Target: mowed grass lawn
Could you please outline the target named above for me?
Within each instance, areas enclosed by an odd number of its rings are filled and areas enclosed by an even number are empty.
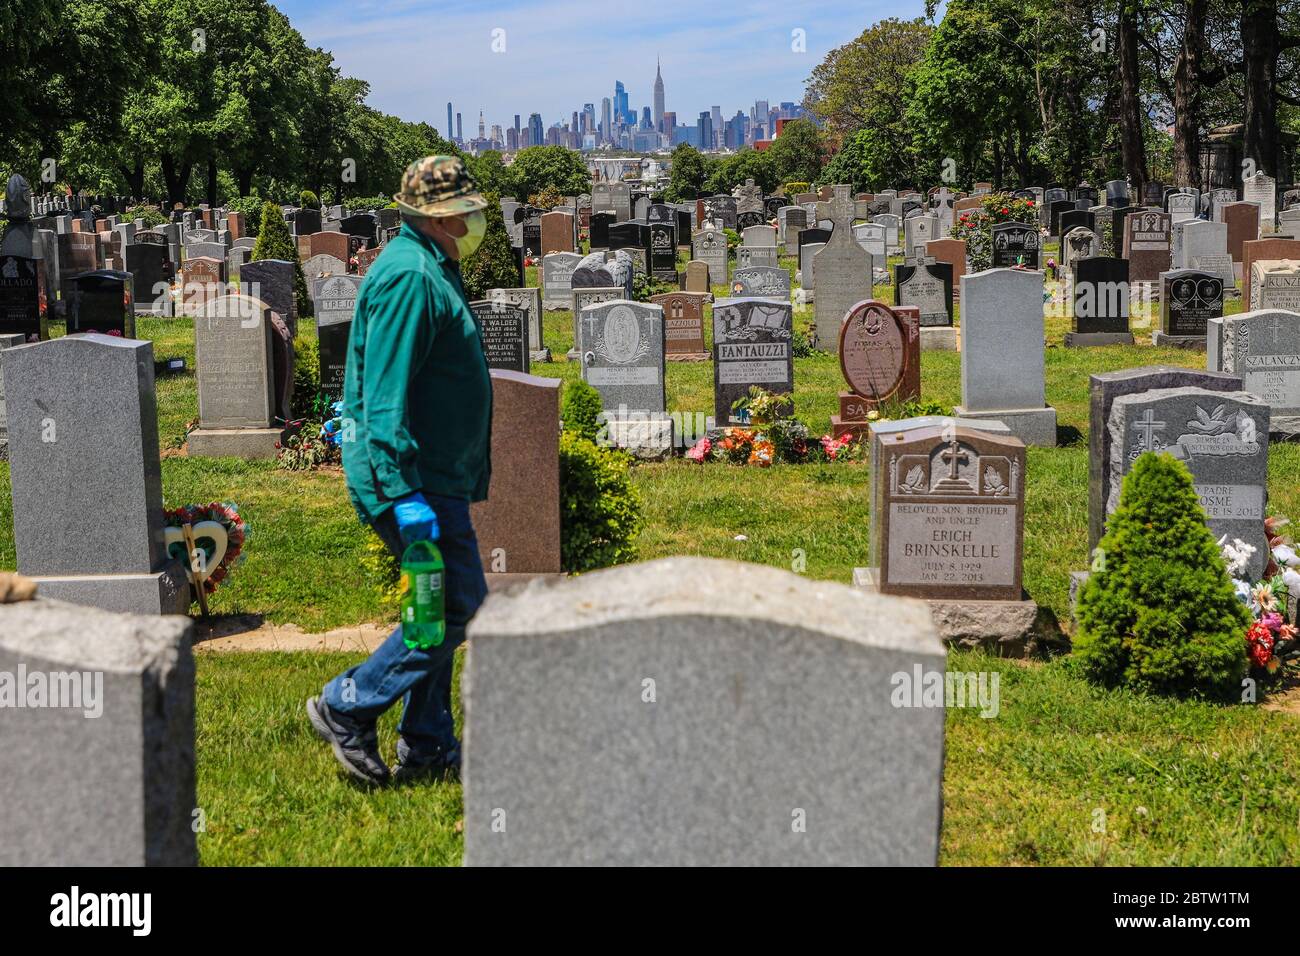
[[[1097,690],[1074,676],[1068,660],[1028,665],[953,653],[951,669],[999,671],[1002,709],[994,720],[970,710],[949,712],[942,861],[951,864],[1295,864],[1300,836],[1300,756],[1295,715],[1255,707],[1218,707]],[[199,845],[206,864],[456,864],[460,858],[460,787],[454,784],[430,784],[371,793],[348,784],[304,721],[301,702],[356,657],[347,654],[199,653],[198,674],[199,799],[208,823]],[[338,473],[290,473],[264,462],[192,459],[179,455],[187,424],[197,417],[192,326],[186,321],[141,320],[138,334],[154,341],[155,359],[185,357],[189,371],[159,377],[157,385],[164,493],[168,505],[221,500],[237,502],[252,529],[245,558],[211,602],[215,615],[250,614],[316,632],[388,617],[359,565],[363,539]],[[805,575],[846,583],[867,552],[869,516],[866,466],[703,467],[679,461],[634,467],[633,478],[645,501],[647,526],[638,543],[641,559],[692,554],[803,568]],[[1149,346],[1149,315],[1137,314],[1138,346],[1066,351],[1060,344],[1069,321],[1048,319],[1047,399],[1058,411],[1062,447],[1029,451],[1025,535],[1025,582],[1030,594],[1069,627],[1068,573],[1086,566],[1088,374],[1155,363],[1204,367],[1203,354]],[[815,430],[827,430],[843,382],[835,356],[795,359],[796,410]],[[669,410],[712,415],[712,364],[668,363]],[[1277,445],[1270,454],[1270,509],[1300,518],[1300,446]],[[951,406],[960,401],[960,356],[955,353],[925,353],[921,397]],[[545,317],[545,341],[559,361],[534,367],[535,374],[573,379],[578,366],[562,360],[572,341],[572,315],[557,311]],[[7,464],[0,465],[0,570],[15,567]],[[383,723],[381,739],[391,759],[396,714]]]

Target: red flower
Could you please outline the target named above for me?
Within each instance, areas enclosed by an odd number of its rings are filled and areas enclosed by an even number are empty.
[[[1246,636],[1249,658],[1258,666],[1263,667],[1267,665],[1272,655],[1274,639],[1270,630],[1263,624],[1257,621],[1248,628]]]
[[[1008,214],[1009,211],[1007,207],[1003,207],[1000,211],[1001,211],[1001,214]]]

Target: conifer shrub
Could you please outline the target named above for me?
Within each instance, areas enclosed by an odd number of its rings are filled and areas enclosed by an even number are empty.
[[[1160,694],[1228,699],[1238,694],[1247,663],[1243,634],[1250,621],[1248,612],[1237,599],[1218,546],[1208,527],[1188,469],[1168,454],[1143,453],[1124,480],[1118,509],[1109,517],[1092,573],[1079,594],[1077,613],[1079,631],[1074,642],[1075,663],[1089,679],[1101,684]]]
[[[603,404],[599,393],[595,387],[579,378],[568,382],[564,389],[561,412],[564,430],[575,432],[588,441],[596,442],[601,426],[600,417],[603,410]]]
[[[574,431],[565,430],[560,437],[561,531],[561,566],[567,572],[580,572],[631,561],[635,555],[634,539],[644,525],[641,497],[629,478],[629,457],[626,453],[601,447]]]
[[[278,206],[269,201],[262,204],[258,236],[249,260],[278,259],[294,263],[295,275],[294,283],[299,317],[312,315],[312,307],[296,246]]]

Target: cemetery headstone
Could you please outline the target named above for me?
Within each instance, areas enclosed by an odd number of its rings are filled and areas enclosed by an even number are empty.
[[[1079,260],[1073,264],[1072,331],[1066,334],[1065,343],[1066,347],[1082,347],[1134,343],[1129,324],[1129,261],[1121,258],[1096,256]]]
[[[713,309],[713,337],[715,422],[719,427],[739,423],[732,410],[736,401],[749,396],[751,387],[758,386],[775,395],[793,393],[792,307],[789,303],[753,297],[721,299],[715,302]]]
[[[999,268],[1020,265],[1032,270],[1039,269],[1040,238],[1037,227],[1015,222],[994,224],[991,228],[992,244],[992,267]]]
[[[471,624],[466,700],[465,864],[470,865],[933,865],[938,859],[944,731],[942,707],[899,707],[889,702],[898,673],[944,672],[945,655],[926,608],[761,566],[696,558],[674,558],[606,570],[490,599]],[[631,668],[677,688],[674,706],[649,723],[628,708],[608,676]],[[777,833],[770,821],[798,806],[824,825],[795,842]],[[793,709],[802,715],[797,734],[765,717]],[[573,766],[559,764],[543,743],[562,738]],[[492,823],[503,806],[511,809],[508,836]],[[568,687],[560,701],[542,688]],[[814,790],[785,783],[821,780]],[[817,687],[817,694],[794,695],[795,687]],[[578,821],[572,807],[587,807]]]
[[[1045,403],[1045,332],[1042,297],[1044,277],[1041,272],[1016,269],[994,269],[962,277],[962,341],[961,364],[962,404],[953,411],[959,417],[1000,420],[1025,444],[1054,448],[1056,441],[1056,410]]]
[[[1129,262],[1129,282],[1152,282],[1158,280],[1160,273],[1170,269],[1170,218],[1169,214],[1148,210],[1143,210],[1127,217],[1124,238],[1124,256]]]
[[[849,433],[860,439],[867,431],[869,413],[887,403],[901,403],[920,398],[920,329],[916,310],[896,310],[875,300],[858,303],[849,313],[840,331],[839,350],[841,372],[850,390],[838,393],[839,413],[831,418],[832,433],[836,438]]]
[[[672,450],[672,421],[666,414],[664,313],[660,305],[617,300],[586,306],[581,315],[582,375],[601,395],[609,437],[617,447],[627,448],[640,457],[666,457]]]
[[[553,253],[542,259],[541,279],[543,302],[543,308],[548,311],[563,310],[570,307],[572,300],[572,281],[574,272],[583,257],[575,253]],[[526,368],[517,370],[527,372]]]
[[[483,350],[489,369],[501,369],[528,374],[530,367],[528,315],[526,310],[499,300],[477,300],[469,304],[479,327]]]
[[[18,572],[35,579],[42,597],[114,611],[147,614],[184,614],[190,603],[189,582],[181,562],[169,560],[163,544],[163,513],[152,343],[90,333],[1,351],[8,421],[13,524]],[[112,423],[112,439],[105,434],[106,423]]]
[[[692,242],[692,258],[707,264],[709,271],[709,284],[726,284],[728,280],[728,260],[727,239],[723,231],[706,227],[694,235]]]
[[[1258,309],[1209,321],[1207,340],[1207,369],[1242,376],[1244,390],[1263,399],[1272,409],[1271,423],[1274,431],[1284,435],[1300,433],[1300,314],[1290,311]]]
[[[30,341],[49,339],[46,308],[48,291],[43,288],[41,260],[17,256],[0,256],[0,334],[9,335],[20,334]]]
[[[1162,292],[1160,300],[1160,329],[1153,333],[1153,344],[1199,349],[1205,349],[1209,319],[1223,317],[1223,278],[1203,271],[1183,269],[1162,273]]]
[[[665,357],[667,361],[700,361],[709,358],[705,345],[703,330],[703,306],[708,296],[687,292],[671,292],[650,297],[650,301],[662,308],[664,319]]]
[[[72,293],[66,308],[67,334],[95,332],[105,335],[113,335],[135,339],[135,311],[131,298],[132,277],[130,273],[104,270],[81,274],[70,281]]]
[[[241,292],[268,305],[272,312],[280,316],[289,329],[291,336],[297,337],[298,305],[294,286],[295,274],[295,264],[287,260],[262,259],[247,262],[241,268],[239,279]]]
[[[814,312],[817,341],[822,348],[838,348],[840,326],[850,309],[857,303],[871,299],[873,294],[873,266],[871,258],[853,238],[851,229],[854,215],[854,205],[849,186],[835,185],[833,199],[826,204],[826,210],[835,227],[825,247],[812,259],[816,293]]]
[[[227,294],[206,303],[195,319],[196,376],[199,406],[199,426],[188,435],[189,455],[197,457],[275,458],[282,430],[272,427],[273,415],[278,403],[273,358],[271,306],[260,299],[240,294]]]
[[[318,295],[313,301],[319,345],[320,388],[334,399],[342,398],[348,350],[348,343],[361,283],[361,277],[340,275],[328,278],[322,283]]]
[[[733,274],[730,289],[732,297],[769,297],[788,302],[790,295],[790,274],[786,269],[766,266],[751,266],[742,268],[738,267]]]

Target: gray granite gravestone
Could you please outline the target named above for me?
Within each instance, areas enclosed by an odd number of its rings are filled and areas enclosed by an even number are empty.
[[[762,266],[737,267],[733,273],[729,291],[733,297],[759,296],[776,298],[782,301],[788,301],[790,296],[790,274],[785,268]]]
[[[543,307],[547,311],[568,309],[571,304],[572,277],[576,268],[583,257],[579,254],[562,252],[549,254],[541,259],[541,280]]]
[[[1300,433],[1300,312],[1264,309],[1210,320],[1207,338],[1207,369],[1243,376],[1244,390],[1263,399],[1271,408],[1271,424],[1274,431],[1287,436]]]
[[[13,522],[18,571],[37,580],[42,596],[116,611],[153,614],[185,614],[190,602],[188,578],[179,561],[168,560],[163,540],[163,514],[152,343],[91,333],[0,351],[0,363],[5,381],[10,446]],[[111,436],[105,434],[105,422],[113,423]]]
[[[616,446],[626,448],[643,457],[663,457],[672,451],[672,423],[666,414],[664,317],[661,305],[615,300],[586,306],[580,316],[582,351],[582,378],[596,388],[601,396],[610,438]]]
[[[1056,410],[1045,402],[1045,330],[1042,295],[1044,276],[1042,272],[1017,269],[992,269],[962,277],[961,405],[954,409],[954,415],[978,419],[991,418],[1003,421],[1013,433],[1027,445],[1054,447],[1056,443]]]
[[[26,686],[18,692],[29,695],[38,674],[49,691],[44,706],[25,706],[5,710],[5,746],[0,749],[0,866],[73,866],[77,867],[192,866],[198,863],[193,821],[196,804],[194,736],[194,669],[189,618],[126,615],[44,599],[0,606],[0,674],[26,673]]]
[[[695,234],[692,240],[692,259],[707,263],[709,270],[709,284],[724,284],[728,282],[727,238],[724,232],[719,229],[706,227]]]
[[[200,423],[188,436],[189,455],[201,457],[275,458],[282,430],[271,427],[277,402],[272,356],[272,310],[268,303],[250,296],[231,294],[210,302],[195,320],[196,374]]]
[[[927,670],[942,675],[946,656],[924,605],[819,582],[770,567],[696,558],[675,558],[605,570],[491,596],[472,622],[465,685],[465,864],[470,865],[934,865],[937,861],[942,795],[944,711],[898,689]],[[633,674],[630,695],[617,674]],[[545,690],[565,686],[563,696]]]
[[[1257,549],[1248,562],[1247,577],[1257,581],[1262,574],[1270,550],[1264,532],[1269,436],[1269,406],[1247,392],[1223,392],[1186,386],[1167,389],[1156,389],[1117,397],[1112,403],[1108,424],[1110,447],[1107,516],[1118,507],[1123,479],[1139,456],[1146,452],[1168,453],[1188,467],[1212,534],[1217,538],[1242,539]]]
[[[840,328],[846,315],[855,303],[873,298],[873,273],[871,256],[854,240],[851,230],[855,209],[850,186],[835,185],[833,199],[824,205],[835,227],[826,245],[813,259],[815,282],[814,314],[818,347],[833,352],[837,350]]]
[[[621,287],[600,287],[574,288],[572,292],[573,300],[572,306],[573,316],[574,346],[565,357],[570,361],[578,361],[581,356],[582,343],[580,318],[583,310],[588,306],[627,298],[626,291]]]
[[[0,361],[0,461],[7,460],[8,456],[8,435],[6,410],[4,390],[3,365]],[[0,333],[0,351],[26,344],[26,336],[17,333],[9,334]]]
[[[1115,400],[1123,396],[1152,390],[1188,387],[1219,392],[1233,392],[1242,390],[1242,380],[1240,376],[1173,366],[1156,365],[1090,375],[1088,544],[1090,553],[1097,545],[1104,531],[1106,513],[1105,506],[1111,494],[1109,463],[1111,456],[1111,440],[1108,428],[1112,406]]]

